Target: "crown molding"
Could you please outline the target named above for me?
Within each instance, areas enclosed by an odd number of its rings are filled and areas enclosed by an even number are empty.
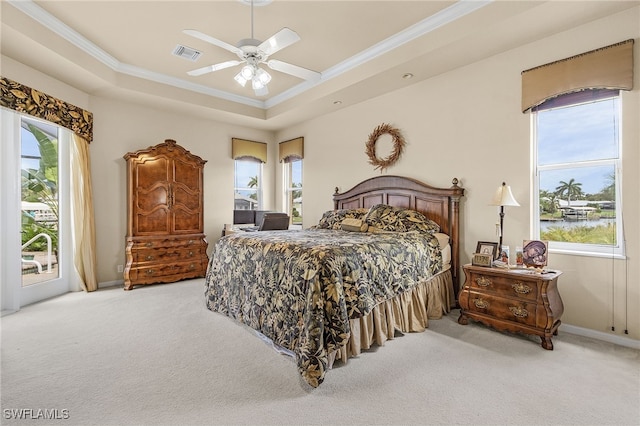
[[[187,90],[257,108],[268,109],[303,93],[312,88],[355,68],[400,46],[477,10],[493,2],[495,0],[461,0],[452,5],[361,52],[321,72],[322,78],[316,82],[305,81],[275,96],[263,101],[212,88],[206,86],[120,62],[116,59],[39,6],[32,0],[5,0],[10,4],[44,26],[116,72]]]

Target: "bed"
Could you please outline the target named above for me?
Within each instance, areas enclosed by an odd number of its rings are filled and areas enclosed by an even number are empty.
[[[396,176],[379,176],[364,181],[341,193],[337,187],[333,197],[334,209],[324,213],[318,224],[304,230],[237,233],[221,238],[215,246],[211,256],[205,280],[205,301],[208,309],[227,316],[249,327],[284,352],[295,356],[300,376],[312,387],[319,387],[335,360],[345,361],[374,345],[382,345],[398,333],[424,331],[430,319],[439,318],[455,305],[459,282],[459,202],[465,191],[454,178],[451,188],[436,188],[413,179]]]

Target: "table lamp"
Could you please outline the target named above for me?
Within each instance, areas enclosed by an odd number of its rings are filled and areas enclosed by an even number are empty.
[[[521,206],[515,199],[512,193],[510,186],[507,186],[505,182],[504,181],[500,187],[497,190],[490,204],[494,206],[500,206],[499,241],[499,252],[502,253],[503,229],[503,223],[505,214],[504,209],[505,206]]]

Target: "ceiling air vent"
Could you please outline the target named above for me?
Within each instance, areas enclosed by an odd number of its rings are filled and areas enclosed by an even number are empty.
[[[199,58],[202,53],[201,52],[189,47],[181,45],[177,45],[172,54],[179,57],[195,62]]]

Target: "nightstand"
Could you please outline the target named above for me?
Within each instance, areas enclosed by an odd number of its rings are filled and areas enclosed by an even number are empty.
[[[508,269],[473,266],[468,264],[463,267],[466,279],[458,297],[461,313],[458,319],[459,324],[466,325],[469,318],[501,331],[517,332],[540,336],[542,348],[553,351],[552,335],[557,335],[557,330],[561,323],[560,319],[564,308],[557,286],[558,277],[562,274],[559,270],[540,273],[525,269]]]

